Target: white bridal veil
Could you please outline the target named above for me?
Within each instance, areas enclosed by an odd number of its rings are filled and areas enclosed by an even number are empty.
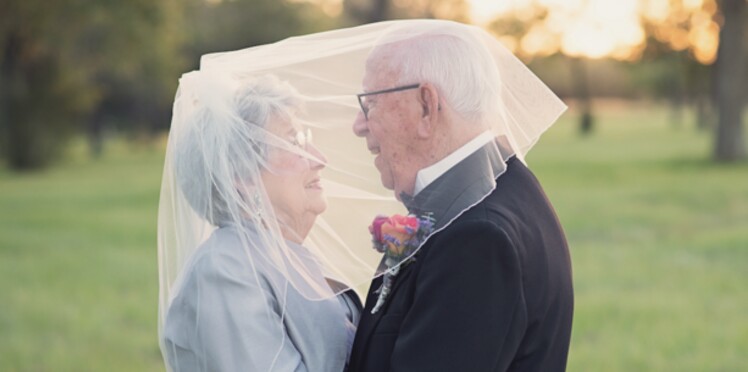
[[[375,216],[408,212],[382,184],[364,139],[355,136],[351,126],[361,112],[356,93],[361,93],[367,58],[374,49],[427,34],[444,35],[466,42],[472,48],[467,55],[457,55],[453,58],[466,58],[482,82],[484,123],[497,140],[488,167],[478,171],[482,177],[492,181],[503,172],[503,161],[512,156],[522,158],[566,107],[542,82],[492,36],[476,27],[438,20],[409,20],[385,22],[290,38],[272,44],[203,56],[199,70],[182,75],[175,100],[163,174],[158,223],[159,272],[160,276],[159,333],[163,331],[165,316],[197,254],[217,229],[231,229],[244,266],[251,271],[260,265],[280,275],[263,276],[253,272],[257,281],[279,281],[270,286],[289,284],[292,289],[311,301],[330,299],[343,288],[328,283],[339,282],[363,294],[373,277],[382,274],[382,254],[373,249],[368,227]],[[323,197],[301,221],[290,217],[274,198],[277,190],[264,181],[270,176],[293,177],[297,169],[277,159],[290,155],[307,164],[309,178],[301,180],[296,194],[288,182],[289,193],[280,195],[292,208]],[[464,202],[463,209],[473,205],[485,194]],[[450,221],[437,221],[437,228],[444,228]],[[466,71],[443,71],[447,74],[459,74]]]

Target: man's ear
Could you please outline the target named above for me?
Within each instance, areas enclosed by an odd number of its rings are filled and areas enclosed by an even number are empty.
[[[419,89],[418,99],[422,109],[421,117],[418,126],[418,135],[423,138],[428,138],[433,134],[440,112],[439,95],[434,85],[430,83],[422,83]]]

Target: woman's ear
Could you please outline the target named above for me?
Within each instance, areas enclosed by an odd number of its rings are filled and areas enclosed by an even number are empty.
[[[252,181],[239,179],[234,179],[234,187],[241,199],[246,202],[249,201],[249,197],[256,193],[256,187]]]
[[[418,126],[418,135],[423,138],[428,138],[433,134],[440,112],[439,95],[434,85],[430,83],[422,83],[419,89],[418,99],[422,109],[421,117]]]

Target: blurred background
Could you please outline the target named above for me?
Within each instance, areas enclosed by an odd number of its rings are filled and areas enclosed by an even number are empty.
[[[273,42],[286,37],[383,20],[403,18],[442,18],[480,25],[496,35],[571,107],[528,156],[528,163],[543,184],[567,232],[574,268],[576,308],[569,364],[570,371],[748,371],[748,162],[745,106],[748,100],[748,0],[265,0],[1,0],[0,7],[0,371],[164,370],[156,334],[157,282],[156,219],[161,172],[173,98],[180,74],[198,67],[200,55]]]

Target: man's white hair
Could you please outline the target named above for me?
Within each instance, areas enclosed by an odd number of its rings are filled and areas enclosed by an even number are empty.
[[[373,62],[386,53],[386,57],[380,61],[392,71],[398,72],[398,84],[424,83],[428,82],[434,84],[448,106],[464,119],[475,124],[490,125],[491,120],[498,120],[500,100],[500,75],[493,58],[472,27],[456,23],[442,23],[437,27],[422,27],[418,24],[396,30],[382,38],[370,55],[369,62]]]

